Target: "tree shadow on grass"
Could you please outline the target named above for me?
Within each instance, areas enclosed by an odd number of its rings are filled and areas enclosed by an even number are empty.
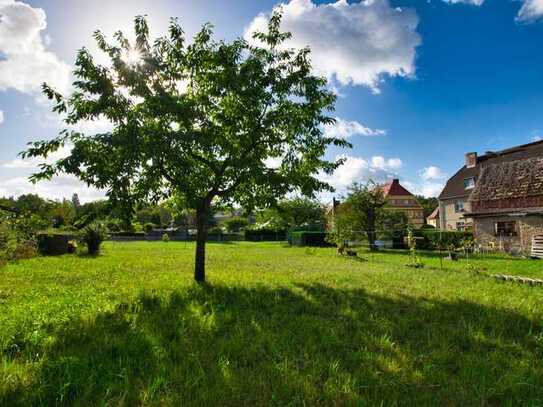
[[[27,405],[166,404],[215,405],[382,404],[435,405],[536,404],[543,400],[542,365],[541,323],[518,314],[467,302],[443,302],[422,298],[377,296],[360,289],[339,289],[319,284],[300,284],[290,289],[261,287],[249,288],[202,285],[166,296],[143,294],[135,301],[123,304],[90,320],[82,319],[51,330],[53,341],[30,347],[10,360],[22,364],[35,361],[35,370],[29,384],[13,386],[0,397],[0,405]],[[36,364],[35,354],[43,355]]]

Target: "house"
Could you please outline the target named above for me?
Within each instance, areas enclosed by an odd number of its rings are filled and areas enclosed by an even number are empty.
[[[439,228],[439,207],[438,205],[426,219],[426,223],[429,225],[434,227],[435,228]]]
[[[465,155],[465,165],[455,174],[448,180],[443,190],[438,198],[439,202],[438,210],[440,219],[439,224],[440,229],[447,230],[465,230],[471,228],[472,224],[472,220],[463,215],[469,210],[468,198],[475,185],[476,180],[479,174],[481,164],[486,160],[484,157],[477,157],[477,152],[470,152]]]
[[[495,152],[490,152],[478,157],[476,153],[466,153],[466,163],[447,183],[439,198],[440,225],[442,229],[464,229],[471,226],[475,236],[481,243],[508,251],[528,251],[531,246],[533,237],[543,235],[543,140]]]
[[[415,196],[401,185],[398,179],[393,179],[382,186],[382,190],[387,202],[387,208],[391,210],[400,211],[405,213],[410,224],[418,228],[424,225],[424,212],[423,208],[417,200]]]

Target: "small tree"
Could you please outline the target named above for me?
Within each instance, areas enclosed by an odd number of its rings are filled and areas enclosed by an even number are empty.
[[[361,233],[365,233],[371,250],[375,250],[376,228],[380,219],[382,219],[386,200],[381,188],[371,180],[364,184],[360,184],[356,183],[351,186],[347,195],[337,209],[333,219],[334,229],[334,233],[337,237],[338,243],[355,238]]]
[[[286,199],[279,202],[277,206],[277,211],[279,215],[289,227],[296,227],[304,225],[323,227],[325,222],[323,207],[319,201],[305,197],[298,197],[290,199]]]
[[[22,157],[44,157],[66,144],[73,145],[70,155],[52,164],[44,164],[32,178],[35,182],[62,172],[74,175],[88,184],[107,189],[108,196],[114,203],[132,207],[137,202],[180,196],[186,207],[196,211],[197,230],[195,264],[195,280],[205,281],[205,248],[209,213],[213,203],[237,203],[246,208],[270,205],[278,196],[297,191],[310,197],[317,191],[332,188],[315,177],[320,171],[329,174],[342,163],[322,160],[328,145],[349,146],[346,140],[324,136],[322,125],[334,123],[327,112],[333,110],[336,97],[327,87],[327,79],[312,75],[308,48],[297,51],[285,50],[281,44],[292,35],[280,31],[280,14],[274,14],[270,19],[267,32],[254,34],[261,45],[252,46],[240,38],[230,43],[213,41],[211,26],[205,25],[190,45],[186,44],[183,31],[175,19],[170,22],[168,35],[149,43],[149,31],[145,17],[135,18],[135,43],[131,44],[120,31],[115,34],[116,44],[110,44],[101,32],[94,33],[98,46],[111,59],[111,68],[97,64],[88,50],[83,48],[78,53],[75,65],[74,93],[67,99],[45,84],[43,93],[56,102],[53,112],[67,114],[66,123],[72,125],[81,121],[104,117],[113,123],[113,131],[91,135],[65,130],[55,140],[34,142]],[[280,160],[280,166],[272,169],[264,163],[270,159]]]

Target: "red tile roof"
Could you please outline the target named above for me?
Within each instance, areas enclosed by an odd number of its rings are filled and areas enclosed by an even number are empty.
[[[414,195],[407,190],[400,184],[398,179],[394,179],[390,181],[383,185],[382,190],[383,188],[383,193],[385,197],[390,196],[412,196]]]

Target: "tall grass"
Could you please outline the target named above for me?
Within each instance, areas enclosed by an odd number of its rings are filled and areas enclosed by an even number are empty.
[[[201,287],[192,283],[192,244],[155,242],[151,243],[106,243],[101,257],[62,256],[21,261],[0,270],[0,405],[94,405],[98,404],[145,405],[308,405],[320,404],[499,405],[538,405],[543,403],[543,288],[500,283],[486,277],[463,271],[463,262],[447,262],[441,271],[438,257],[420,256],[427,266],[423,269],[408,268],[406,253],[363,254],[367,261],[338,257],[332,249],[287,248],[280,244],[245,243],[209,244],[209,284]],[[471,260],[490,273],[507,264],[511,272],[541,274],[531,261],[496,258]]]

